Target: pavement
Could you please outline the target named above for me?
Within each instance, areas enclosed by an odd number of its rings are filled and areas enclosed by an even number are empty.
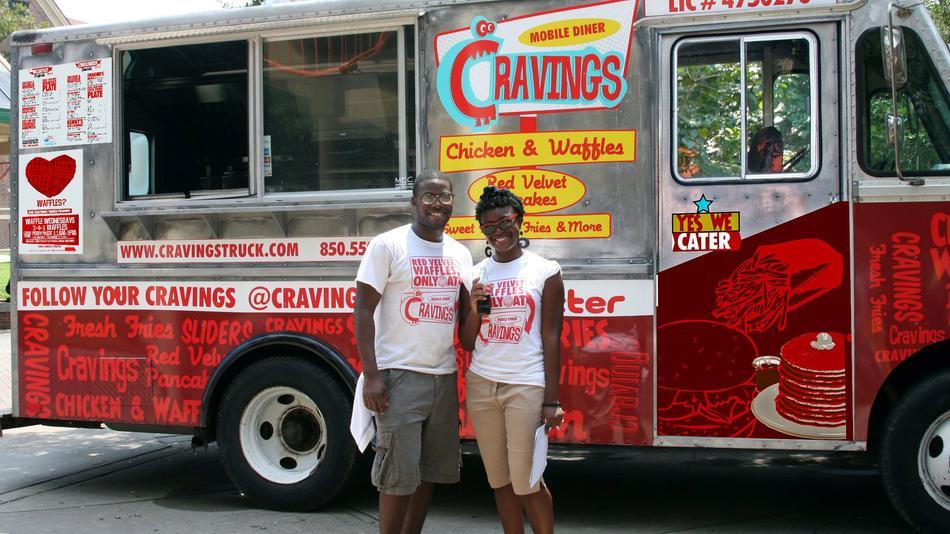
[[[625,532],[774,533],[901,533],[910,531],[885,498],[873,460],[861,453],[793,452],[696,449],[659,449],[605,446],[581,448],[553,447],[545,477],[554,495],[557,531],[584,534]],[[192,450],[189,436],[34,426],[4,431],[0,443],[0,534],[28,533],[253,533],[270,532],[373,533],[378,531],[377,495],[363,472],[348,489],[322,509],[309,513],[286,513],[257,509],[234,489],[223,470],[216,445]],[[460,534],[501,532],[481,460],[472,444],[464,444],[462,483],[438,488],[423,532]],[[0,407],[9,405],[10,331],[0,331]]]
[[[604,447],[553,450],[545,476],[554,496],[557,531],[575,534],[624,533],[801,533],[830,532],[850,534],[910,532],[885,499],[875,469],[864,456],[851,453],[831,454],[721,451],[702,449],[646,449]],[[193,451],[188,436],[42,427],[10,429],[0,441],[0,533],[134,533],[373,533],[378,531],[377,494],[363,474],[346,491],[317,512],[287,513],[256,509],[227,480],[215,445]],[[460,484],[437,487],[424,533],[480,534],[501,532],[480,458],[466,445]]]

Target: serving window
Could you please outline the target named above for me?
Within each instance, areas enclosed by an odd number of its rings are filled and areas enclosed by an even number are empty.
[[[123,50],[120,54],[122,62],[122,121],[121,201],[180,199],[186,202],[201,199],[303,195],[315,195],[327,201],[345,192],[405,189],[408,178],[416,173],[415,36],[413,26],[397,26],[340,34],[295,38],[252,38],[246,40]]]
[[[122,52],[122,118],[124,129],[123,169],[125,177],[123,190],[125,199],[156,198],[205,198],[217,196],[245,196],[249,195],[248,44],[245,40],[133,50]]]
[[[703,183],[736,180],[785,180],[809,178],[818,171],[817,45],[813,35],[805,33],[784,33],[767,35],[683,39],[674,48],[673,121],[673,165],[675,176],[686,183]]]
[[[414,95],[406,87],[406,79],[413,80],[414,64],[406,60],[406,70],[400,68],[403,60],[413,56],[411,42],[407,42],[402,30],[398,30],[265,42],[263,46],[263,144],[270,150],[271,162],[264,169],[265,192],[293,192],[393,188],[407,175],[406,165],[414,166],[414,162],[399,160],[414,133],[399,125],[408,123],[405,115],[414,115]]]

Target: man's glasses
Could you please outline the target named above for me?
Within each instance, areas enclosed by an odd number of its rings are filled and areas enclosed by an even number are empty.
[[[499,230],[503,232],[509,230],[514,225],[517,218],[517,214],[513,214],[495,223],[480,225],[481,231],[486,235],[491,235],[495,233]]]
[[[446,205],[451,205],[454,200],[454,193],[442,193],[437,195],[432,193],[425,192],[420,195],[421,200],[423,204],[428,205],[432,205],[438,200],[441,204]]]

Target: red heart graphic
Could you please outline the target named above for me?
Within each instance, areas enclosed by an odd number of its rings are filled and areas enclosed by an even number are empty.
[[[76,171],[76,162],[74,158],[64,154],[57,157],[50,161],[42,157],[35,157],[26,166],[26,179],[35,189],[46,197],[51,198],[61,193],[72,180]]]

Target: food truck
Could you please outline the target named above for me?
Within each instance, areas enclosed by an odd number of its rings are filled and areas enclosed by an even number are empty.
[[[412,178],[428,168],[448,176],[457,196],[448,232],[481,260],[487,246],[474,218],[474,202],[486,184],[509,188],[523,197],[527,212],[523,228],[531,250],[561,263],[566,286],[560,386],[566,421],[551,437],[563,444],[850,451],[877,455],[884,487],[899,512],[919,530],[946,530],[950,524],[950,170],[950,54],[921,3],[855,0],[350,0],[320,0],[113,24],[31,30],[13,35],[12,265],[14,404],[2,424],[89,425],[193,435],[195,445],[217,442],[230,479],[256,505],[285,509],[317,507],[341,489],[358,456],[347,428],[359,366],[352,319],[357,264],[372,236],[407,222]],[[456,310],[408,295],[405,321],[426,321]],[[512,333],[532,323],[532,311],[515,298],[498,302]],[[463,406],[460,436],[474,437]],[[419,287],[438,274],[419,266]],[[458,368],[465,370],[471,355],[458,350]]]

